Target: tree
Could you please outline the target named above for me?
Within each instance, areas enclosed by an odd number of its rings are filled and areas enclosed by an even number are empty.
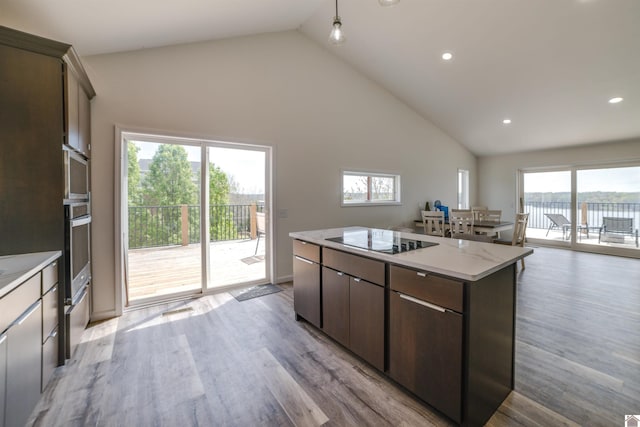
[[[185,148],[179,145],[161,144],[154,155],[149,167],[149,172],[143,183],[145,201],[148,205],[161,206],[174,206],[184,204],[194,204],[197,200],[197,186],[192,180],[192,172]]]
[[[231,187],[230,181],[226,174],[219,167],[212,163],[209,163],[209,193],[210,215],[210,238],[212,241],[223,240],[236,236],[237,230],[234,221],[233,213],[229,209],[229,195]]]
[[[128,184],[128,201],[129,205],[135,205],[139,203],[140,199],[140,169],[137,156],[139,149],[134,143],[128,142],[127,146],[128,148],[128,169],[127,174]]]
[[[229,203],[229,195],[231,188],[230,181],[225,173],[219,167],[212,163],[209,164],[209,177],[210,181],[209,188],[209,202],[211,206],[218,205],[225,205]]]
[[[142,184],[143,191],[142,200],[148,207],[144,212],[139,212],[139,216],[144,216],[145,220],[140,222],[139,234],[142,246],[151,246],[159,243],[168,244],[178,244],[181,240],[181,205],[195,204],[197,200],[197,186],[193,181],[192,171],[185,148],[178,145],[160,144],[149,165],[149,172],[145,177]]]

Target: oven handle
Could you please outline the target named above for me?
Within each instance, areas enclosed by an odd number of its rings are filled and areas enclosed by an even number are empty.
[[[90,215],[88,215],[75,219],[71,219],[70,222],[70,226],[73,227],[79,226],[91,223],[92,219]]]

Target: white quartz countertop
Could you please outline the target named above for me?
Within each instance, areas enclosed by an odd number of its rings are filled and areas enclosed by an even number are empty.
[[[377,252],[358,248],[327,240],[326,239],[341,236],[345,233],[361,230],[368,230],[364,227],[338,228],[296,232],[292,232],[288,235],[293,238],[306,241],[327,247],[384,261],[448,276],[467,281],[477,281],[533,253],[533,249],[496,244],[431,236],[420,234],[401,232],[393,232],[395,236],[410,239],[438,243],[438,245],[395,254]]]
[[[8,293],[42,269],[61,256],[61,251],[51,251],[47,252],[42,252],[16,255],[0,256],[0,298]]]

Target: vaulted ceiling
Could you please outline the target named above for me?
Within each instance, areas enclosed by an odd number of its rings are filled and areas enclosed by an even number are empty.
[[[194,0],[168,1],[145,0],[0,0],[0,24],[73,44],[81,56],[296,29],[355,67],[478,155],[485,155],[640,138],[640,0],[403,0],[391,7],[381,7],[376,0],[340,0],[339,9],[347,42],[337,47],[327,42],[336,3],[330,0]],[[448,62],[441,58],[445,51],[454,55]],[[624,100],[616,104],[607,102],[615,96]]]

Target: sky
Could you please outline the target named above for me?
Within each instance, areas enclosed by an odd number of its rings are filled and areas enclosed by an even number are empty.
[[[590,192],[594,191],[613,192],[640,192],[640,167],[625,167],[621,168],[593,169],[577,170],[577,188],[578,192]],[[571,192],[570,171],[555,172],[525,173],[525,193],[538,192]]]
[[[265,153],[261,151],[257,151],[216,147],[209,147],[209,160],[224,171],[228,176],[232,176],[234,180],[238,183],[238,187],[241,193],[250,194],[264,194],[265,182]],[[159,144],[157,143],[135,141],[135,143],[140,149],[138,152],[138,159],[152,159]],[[201,158],[199,146],[189,146],[185,145],[189,161],[200,162]]]

